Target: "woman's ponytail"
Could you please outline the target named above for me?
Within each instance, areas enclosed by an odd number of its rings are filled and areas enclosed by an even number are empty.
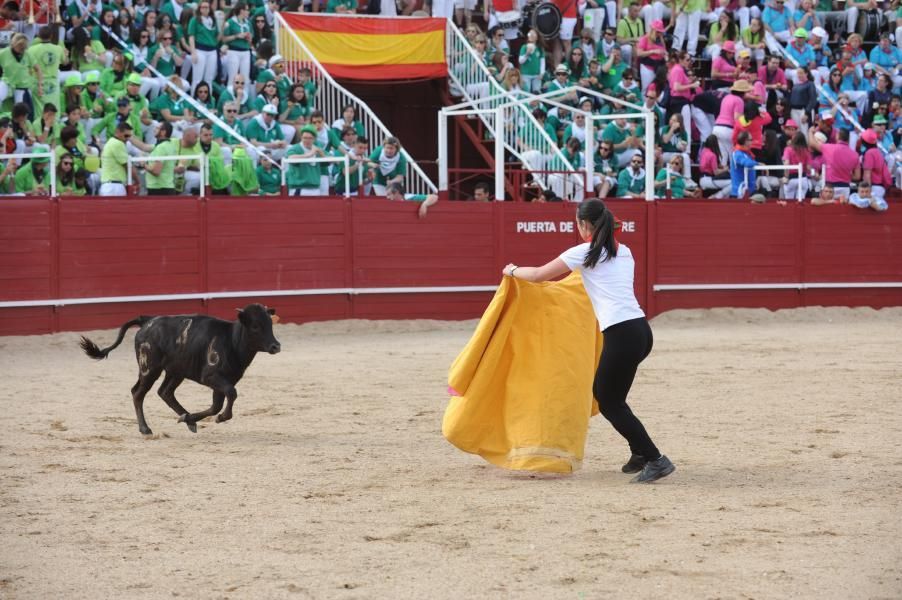
[[[578,211],[578,219],[590,224],[592,228],[592,237],[589,250],[586,255],[583,266],[587,268],[594,268],[599,261],[604,262],[615,256],[617,251],[613,233],[614,229],[614,214],[599,200],[593,199],[582,202]],[[602,258],[602,250],[604,250],[604,255]]]

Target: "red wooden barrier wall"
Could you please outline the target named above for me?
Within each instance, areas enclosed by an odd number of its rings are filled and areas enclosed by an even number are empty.
[[[574,205],[444,202],[432,207],[426,220],[417,218],[416,206],[371,199],[212,198],[208,200],[181,197],[112,199],[4,199],[0,204],[0,302],[262,290],[300,290],[480,286],[495,286],[505,263],[542,264],[579,240],[573,223]],[[621,200],[608,203],[625,225],[619,239],[629,245],[637,259],[636,292],[649,315],[671,309],[722,306],[790,307],[817,304],[886,306],[902,304],[901,288],[718,290],[655,290],[655,286],[694,284],[788,284],[818,282],[902,282],[902,212],[892,209],[883,215],[844,206],[757,205],[720,201],[679,201],[650,203]],[[202,312],[228,317],[234,307],[258,300],[277,307],[284,320],[297,322],[346,318],[427,318],[458,319],[479,317],[491,296],[490,292],[333,294],[240,298],[199,299],[0,308],[0,335],[114,327],[137,314],[169,314]]]

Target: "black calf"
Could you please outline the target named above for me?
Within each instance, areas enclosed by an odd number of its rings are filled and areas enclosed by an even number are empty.
[[[95,359],[103,359],[122,342],[127,330],[134,326],[141,326],[135,337],[135,347],[140,376],[131,390],[140,432],[146,435],[152,433],[145,420],[143,409],[144,397],[164,370],[166,375],[158,393],[167,405],[179,415],[179,422],[185,422],[191,431],[196,432],[196,421],[217,413],[217,423],[232,419],[232,410],[237,394],[235,387],[258,352],[278,353],[281,348],[272,331],[272,324],[278,320],[273,309],[257,304],[251,304],[239,310],[237,321],[227,321],[203,315],[159,316],[142,316],[127,322],[121,327],[114,345],[102,350],[93,342],[83,336],[80,345],[87,355]],[[190,415],[175,398],[175,390],[186,378],[211,388],[213,392],[213,402],[209,409]],[[226,399],[225,411],[219,414]]]

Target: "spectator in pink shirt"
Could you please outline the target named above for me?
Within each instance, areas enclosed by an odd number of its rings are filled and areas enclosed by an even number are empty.
[[[809,131],[809,148],[821,152],[826,166],[825,183],[832,185],[837,195],[849,197],[851,182],[860,178],[860,162],[858,154],[848,146],[849,132],[845,130],[838,130],[836,144],[826,143],[817,138],[817,132]]]
[[[714,135],[710,135],[705,141],[701,150],[699,157],[700,185],[703,190],[708,192],[715,191],[711,198],[725,198],[730,194],[731,182],[729,168],[725,166],[720,154],[719,141]]]
[[[800,178],[797,172],[787,171],[783,180],[783,188],[781,197],[789,199],[796,198],[800,191],[803,198],[807,195],[811,188],[811,183],[808,177],[811,159],[812,158],[805,135],[797,131],[783,151],[782,160],[785,166],[802,166],[802,177]]]
[[[788,85],[784,70],[780,67],[780,57],[773,55],[767,59],[767,64],[759,67],[757,71],[758,80],[762,82],[769,94],[773,93],[778,98],[784,97],[787,93],[788,89]]]
[[[728,40],[722,46],[719,56],[713,59],[711,69],[711,73],[712,85],[716,88],[725,87],[733,83],[736,79],[735,42]]]
[[[862,181],[872,184],[872,194],[881,200],[885,198],[886,188],[892,185],[892,178],[883,154],[878,146],[878,133],[873,129],[867,129],[860,135],[861,145],[864,150],[862,161]]]
[[[713,132],[719,142],[719,154],[721,161],[721,165],[726,166],[733,148],[732,132],[737,120],[742,116],[744,108],[744,98],[747,93],[752,91],[752,86],[748,81],[740,80],[734,83],[730,89],[731,93],[724,97],[721,103],[719,113],[715,121]]]
[[[665,27],[662,20],[655,20],[646,34],[640,38],[636,45],[636,56],[640,65],[640,73],[641,85],[643,92],[655,78],[655,74],[658,68],[666,64],[667,52],[664,40]]]
[[[698,78],[694,76],[690,77],[693,59],[689,53],[683,51],[678,54],[678,62],[670,70],[668,74],[671,96],[668,112],[672,114],[678,111],[682,114],[683,122],[691,138],[692,133],[691,124],[694,123],[703,141],[711,134],[712,127],[705,112],[691,103],[701,88],[701,84]]]

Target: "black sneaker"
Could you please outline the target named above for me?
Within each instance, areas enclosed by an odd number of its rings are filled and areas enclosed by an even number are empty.
[[[623,465],[621,469],[623,473],[631,474],[640,472],[644,468],[648,461],[644,456],[632,454],[628,462]]]
[[[662,455],[661,457],[653,461],[647,462],[641,472],[635,477],[631,479],[631,483],[649,483],[657,480],[669,475],[675,471],[675,466],[666,456]]]

